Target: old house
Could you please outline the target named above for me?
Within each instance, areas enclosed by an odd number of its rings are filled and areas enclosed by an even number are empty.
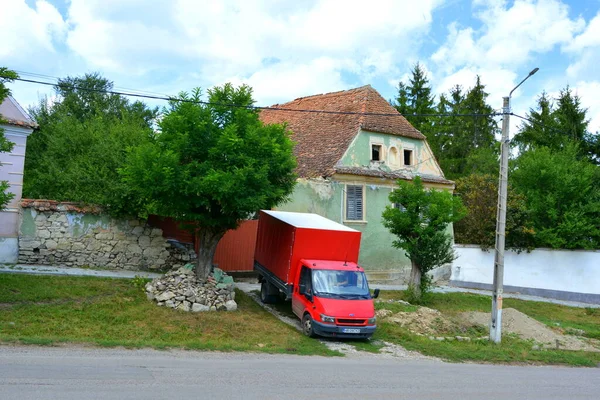
[[[7,140],[15,144],[11,153],[0,153],[0,181],[9,181],[9,192],[16,195],[4,210],[0,211],[0,263],[16,263],[18,256],[19,207],[23,184],[24,163],[27,138],[36,126],[34,122],[16,101],[15,99],[9,96],[0,105],[1,127]]]
[[[409,270],[409,262],[402,252],[392,246],[393,237],[382,224],[381,214],[389,203],[388,196],[399,178],[409,180],[418,174],[427,187],[448,190],[454,190],[454,183],[446,179],[428,144],[424,135],[417,130],[402,116],[371,86],[364,86],[355,89],[300,98],[287,103],[273,106],[287,111],[263,110],[260,118],[266,123],[286,123],[293,132],[293,139],[296,143],[294,152],[298,162],[297,173],[300,178],[290,201],[277,208],[285,211],[314,212],[363,232],[359,261],[373,279],[381,281],[403,281]],[[326,112],[310,112],[310,110],[322,110]]]

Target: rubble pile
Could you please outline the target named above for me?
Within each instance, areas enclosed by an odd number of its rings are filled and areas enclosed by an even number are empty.
[[[216,267],[206,280],[198,280],[189,264],[178,269],[167,272],[165,275],[146,284],[145,289],[148,299],[156,302],[158,306],[163,306],[185,311],[197,312],[206,311],[235,311],[237,307],[234,288],[233,279]]]

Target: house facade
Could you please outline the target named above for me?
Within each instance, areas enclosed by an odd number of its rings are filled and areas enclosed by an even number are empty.
[[[429,146],[424,135],[418,131],[371,86],[364,86],[356,89],[301,98],[288,103],[272,106],[286,111],[263,110],[260,118],[266,123],[285,123],[293,133],[292,139],[296,142],[294,151],[298,161],[298,182],[289,202],[279,206],[278,210],[315,213],[361,231],[362,237],[359,262],[374,280],[396,282],[405,280],[410,270],[410,263],[402,251],[393,247],[394,236],[383,226],[381,216],[386,206],[391,205],[388,196],[397,185],[397,179],[410,180],[418,174],[426,187],[443,190],[454,190],[454,183],[446,179]],[[313,113],[306,110],[323,110],[327,113]]]
[[[0,115],[3,121],[0,126],[4,131],[4,136],[15,145],[10,153],[0,153],[0,181],[8,181],[10,186],[8,191],[16,195],[4,210],[0,211],[0,263],[16,263],[18,258],[19,204],[22,195],[24,164],[27,138],[36,126],[34,122],[16,101],[15,99],[9,96],[0,105]]]

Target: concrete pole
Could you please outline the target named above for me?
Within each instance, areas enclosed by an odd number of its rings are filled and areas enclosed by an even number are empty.
[[[507,206],[507,189],[509,146],[509,131],[510,97],[503,97],[503,114],[501,148],[501,158],[499,178],[498,199],[496,237],[492,305],[492,310],[490,326],[490,340],[496,343],[501,343],[502,306],[503,294],[504,261],[505,239],[506,214]]]

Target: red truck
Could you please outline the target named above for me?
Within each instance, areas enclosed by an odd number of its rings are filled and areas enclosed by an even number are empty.
[[[369,338],[376,330],[376,322],[373,299],[379,294],[378,288],[371,297],[366,276],[363,269],[357,264],[362,233],[316,214],[274,211],[260,211],[255,255],[254,268],[258,273],[261,284],[260,300],[265,303],[273,303],[283,298],[291,301],[293,313],[301,319],[303,332],[311,337],[320,336],[346,338]]]

